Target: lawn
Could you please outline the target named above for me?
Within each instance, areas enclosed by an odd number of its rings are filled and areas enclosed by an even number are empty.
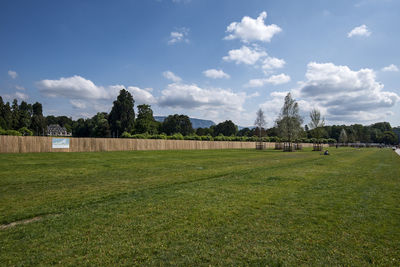
[[[140,151],[124,152],[15,154],[0,154],[0,231],[0,266],[25,265],[160,265],[206,266],[213,265],[285,265],[341,265],[364,266],[369,264],[391,266],[400,266],[400,157],[389,149],[372,149],[330,148],[330,157],[308,150],[291,153],[269,150]],[[33,222],[7,227],[3,225],[33,218]]]

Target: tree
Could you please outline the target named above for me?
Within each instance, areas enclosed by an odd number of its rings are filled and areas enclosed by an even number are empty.
[[[266,124],[264,113],[261,109],[261,108],[257,111],[256,115],[256,119],[254,123],[254,124],[258,129],[259,135],[260,140],[262,136],[262,131],[264,127]]]
[[[32,105],[24,101],[22,101],[19,107],[19,119],[18,128],[27,128],[29,127],[31,123],[32,109]]]
[[[314,108],[310,113],[310,119],[309,128],[311,129],[311,133],[312,137],[316,138],[318,143],[319,143],[322,136],[324,130],[323,128],[325,123],[325,119],[323,118],[321,118],[321,114],[319,110]]]
[[[104,112],[102,113],[98,112],[87,124],[91,124],[91,131],[90,136],[95,137],[111,137],[111,134],[109,124],[107,118],[108,118],[108,114]]]
[[[389,144],[393,145],[398,143],[398,138],[396,134],[392,131],[385,131],[383,134],[383,136],[382,141],[386,144],[388,145]]]
[[[119,136],[125,131],[132,132],[134,125],[135,116],[134,109],[134,100],[131,94],[126,90],[122,89],[119,94],[116,101],[113,102],[113,106],[109,116],[109,122],[111,130],[113,134]]]
[[[276,126],[278,129],[279,136],[284,139],[290,143],[294,141],[301,136],[303,130],[301,126],[303,120],[299,114],[299,110],[298,103],[292,98],[289,92],[284,99],[284,104],[281,110],[281,112],[276,122]]]
[[[37,102],[32,105],[32,107],[33,113],[31,121],[30,129],[32,129],[35,135],[41,135],[44,133],[46,126],[46,121],[43,115],[42,106],[42,104],[38,102]]]
[[[12,113],[11,120],[11,129],[17,129],[19,128],[19,124],[20,118],[19,120],[20,115],[18,102],[17,99],[14,99],[11,108]]]
[[[150,105],[142,104],[143,105],[138,105],[138,115],[135,124],[135,132],[138,133],[143,133],[156,134],[157,132],[157,124],[153,116],[153,112]]]
[[[162,131],[168,135],[172,135],[176,133],[179,133],[183,135],[188,135],[194,133],[194,130],[190,121],[189,117],[185,115],[181,115],[175,114],[174,115],[170,115],[166,118],[165,119],[161,127]]]
[[[222,135],[227,136],[236,135],[236,134],[238,131],[238,129],[236,125],[230,120],[227,120],[218,124],[214,127],[214,136]]]
[[[342,129],[339,136],[339,142],[342,143],[347,143],[348,138],[347,135],[346,131],[343,127]]]

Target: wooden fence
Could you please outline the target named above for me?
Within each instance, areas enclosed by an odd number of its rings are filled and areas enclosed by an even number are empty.
[[[69,140],[68,148],[54,148],[53,139],[60,139],[53,137],[25,136],[0,136],[0,153],[20,153],[43,152],[84,152],[107,151],[119,151],[142,150],[183,150],[206,149],[255,149],[257,142],[218,141],[205,141],[183,140],[140,139],[106,138],[64,138]],[[276,143],[265,143],[266,148],[274,148]],[[303,144],[303,147],[307,147],[312,146],[312,144]]]

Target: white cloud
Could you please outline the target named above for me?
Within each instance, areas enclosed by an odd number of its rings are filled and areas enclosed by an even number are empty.
[[[189,31],[190,30],[186,28],[182,28],[172,32],[171,31],[170,36],[168,42],[168,44],[172,45],[177,43],[182,42],[189,43],[189,39],[187,38]]]
[[[357,27],[356,27],[349,32],[347,36],[350,38],[354,36],[365,36],[367,37],[371,35],[371,33],[365,24],[362,25]]]
[[[7,94],[3,96],[4,98],[4,100],[9,101],[13,101],[15,99],[23,101],[25,101],[29,99],[29,96],[27,94],[20,92],[14,92],[16,93],[9,95],[11,94]]]
[[[390,65],[383,68],[382,67],[382,71],[387,72],[398,72],[399,70],[397,66],[393,64]]]
[[[21,92],[16,92],[15,94],[16,98],[21,100],[25,100],[29,99],[29,96],[28,95]]]
[[[269,71],[273,69],[283,68],[286,63],[285,60],[276,58],[274,57],[269,57],[269,56],[263,60],[262,67],[264,70]]]
[[[157,101],[154,96],[149,92],[153,90],[150,88],[142,89],[137,87],[131,86],[130,85],[127,89],[132,95],[135,101],[136,106],[137,105],[144,104],[155,104]]]
[[[24,91],[26,89],[24,87],[17,85],[14,87],[18,90]]]
[[[87,106],[86,102],[82,100],[73,99],[69,101],[71,102],[70,103],[74,108],[79,109],[85,109]]]
[[[169,71],[165,71],[164,73],[163,71],[163,75],[165,78],[174,82],[180,82],[183,80],[178,76],[173,73],[174,72]]]
[[[228,56],[224,56],[222,60],[230,62],[233,61],[237,63],[235,64],[239,64],[241,63],[251,65],[255,64],[260,58],[267,56],[267,54],[265,51],[261,51],[254,49],[252,49],[246,46],[242,46],[240,49],[232,50],[228,51]]]
[[[231,76],[227,74],[222,70],[213,69],[210,69],[203,71],[203,73],[206,77],[214,79],[223,78],[229,79],[230,77]]]
[[[277,85],[286,83],[290,82],[291,79],[290,76],[282,73],[282,74],[277,75],[273,75],[267,78],[257,79],[252,79],[244,86],[247,87],[261,87],[265,85],[266,84],[270,84]]]
[[[40,92],[49,97],[64,97],[69,99],[72,106],[79,109],[89,108],[93,108],[98,111],[103,111],[110,105],[104,102],[115,99],[118,95],[120,90],[126,88],[132,95],[136,104],[153,104],[157,102],[154,96],[151,94],[152,88],[148,88],[142,89],[138,87],[132,86],[125,87],[124,85],[113,85],[105,87],[95,85],[93,82],[77,75],[72,77],[64,78],[57,80],[43,80],[37,83]]]
[[[371,121],[380,117],[384,118],[385,110],[395,105],[400,99],[399,95],[393,92],[383,91],[384,85],[376,81],[376,76],[374,71],[370,69],[362,69],[355,72],[346,66],[337,66],[331,63],[319,64],[321,63],[310,62],[307,67],[306,80],[307,81],[300,83],[299,94],[303,99],[316,104],[325,109],[327,118],[333,121],[346,121],[350,122],[361,121]]]
[[[374,71],[370,69],[362,69],[355,72],[346,66],[338,66],[331,63],[320,63],[310,62],[307,66],[306,81],[299,82],[299,87],[291,90],[290,91],[299,104],[300,113],[307,122],[311,108],[318,108],[325,117],[329,123],[334,123],[338,124],[347,123],[368,123],[383,120],[391,113],[388,109],[400,101],[400,96],[393,92],[383,91],[383,85],[376,81],[376,77]],[[283,105],[283,101],[288,91],[282,92],[271,92],[270,99],[259,106],[268,114],[272,114],[272,118],[268,118],[270,123],[276,119]]]
[[[17,72],[10,70],[9,69],[8,74],[12,79],[16,79],[18,76]]]
[[[39,88],[40,92],[47,96],[52,97],[64,97],[74,99],[110,99],[110,92],[105,88],[100,86],[96,86],[93,82],[84,78],[76,75],[71,77],[65,78],[63,77],[58,80],[44,80],[37,82],[37,87]]]
[[[244,42],[248,43],[253,41],[270,42],[270,41],[274,35],[282,31],[280,27],[274,24],[269,25],[265,25],[264,21],[267,17],[267,13],[264,11],[256,19],[246,16],[242,18],[241,22],[233,22],[228,26],[226,31],[230,34],[224,38],[227,40],[238,39]]]
[[[243,92],[232,92],[234,91],[218,88],[202,88],[194,84],[173,83],[168,85],[161,93],[161,97],[159,99],[158,105],[163,108],[171,108],[174,110],[181,110],[186,114],[196,114],[195,116],[212,119],[216,122],[234,118],[241,119],[244,111],[243,106],[247,98],[254,97],[254,94],[249,96]]]

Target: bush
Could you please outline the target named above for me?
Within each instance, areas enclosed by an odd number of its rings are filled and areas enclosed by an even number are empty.
[[[19,131],[13,130],[4,130],[0,129],[0,135],[4,135],[17,136],[22,136],[22,135]]]
[[[197,135],[187,135],[189,136],[186,136],[185,135],[184,140],[201,140],[201,137]]]
[[[179,133],[175,133],[174,135],[166,137],[168,138],[166,139],[175,140],[184,140],[184,139],[183,135]]]
[[[131,135],[131,138],[138,139],[149,139],[149,135],[146,133],[142,134],[137,134]]]
[[[21,135],[26,136],[33,136],[33,132],[26,127],[23,127],[21,128],[17,131],[21,133]]]
[[[167,135],[163,134],[157,134],[155,135],[151,135],[150,134],[149,139],[161,139],[165,140],[167,139]]]
[[[125,132],[122,133],[121,138],[132,138],[132,135],[129,133],[125,131]]]
[[[201,140],[204,141],[213,141],[214,140],[212,136],[211,135],[207,135],[205,136],[201,136]]]
[[[332,144],[337,142],[337,140],[333,138],[329,138],[328,141],[329,144]]]

